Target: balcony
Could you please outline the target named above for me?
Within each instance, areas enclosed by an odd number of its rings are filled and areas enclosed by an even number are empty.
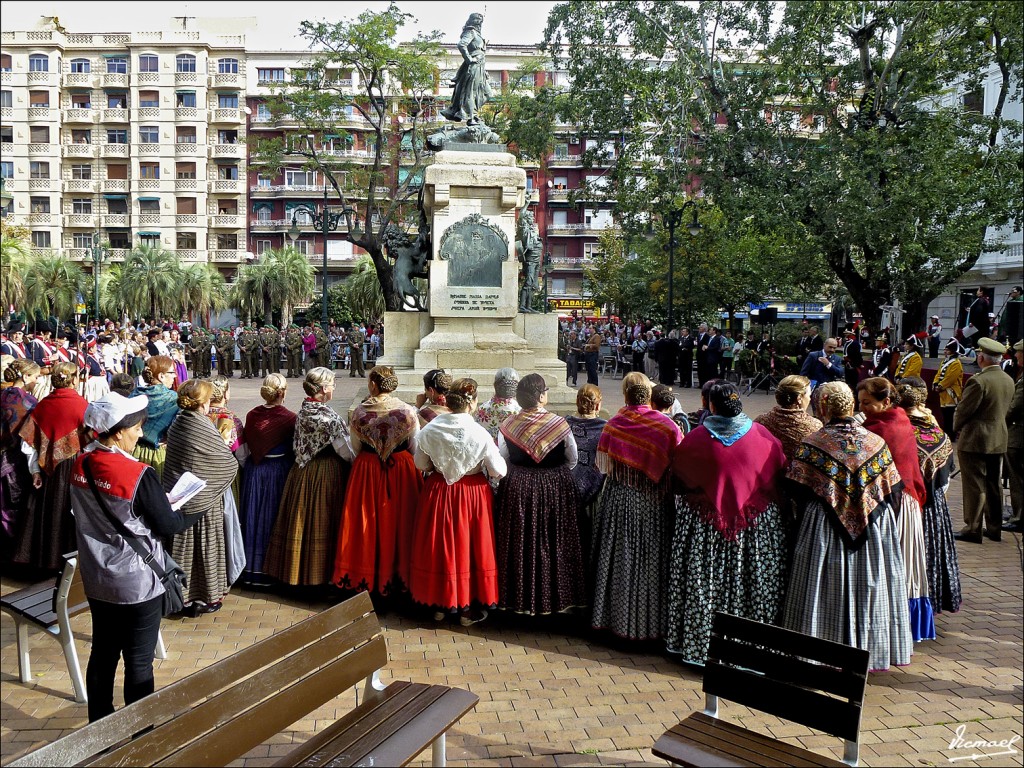
[[[213,227],[237,229],[245,227],[245,217],[237,214],[215,214],[210,217],[209,226]]]
[[[200,114],[204,111],[196,107],[188,106],[175,106],[175,119],[179,121],[185,120],[192,121],[199,119],[205,119],[205,114]]]
[[[197,180],[194,178],[179,178],[175,180],[175,191],[188,191],[197,189]]]
[[[216,249],[209,251],[210,260],[215,262],[242,263],[246,260],[246,253],[244,250],[232,249]]]
[[[31,71],[27,73],[27,83],[29,86],[38,85],[43,85],[52,86],[56,85],[56,73],[46,71],[42,72],[33,72]]]
[[[547,195],[548,202],[567,202],[572,191],[568,189],[550,189]]]
[[[249,226],[253,231],[271,231],[290,227],[291,223],[291,219],[258,219],[251,222]],[[310,225],[305,225],[308,230]],[[301,229],[303,224],[299,224]]]
[[[137,188],[140,190],[159,190],[161,186],[159,178],[139,178],[137,181]]]
[[[198,214],[177,214],[175,217],[175,223],[177,226],[188,225],[198,225]]]
[[[140,72],[136,74],[136,80],[139,85],[146,85],[159,84],[160,76],[158,72]]]
[[[214,158],[236,158],[240,159],[245,157],[244,145],[235,144],[225,144],[216,144],[210,145],[210,156]]]
[[[136,145],[135,154],[145,156],[160,156],[161,145],[158,143],[141,143]]]
[[[259,185],[250,187],[250,193],[254,194],[265,193],[296,193],[305,196],[312,194],[323,195],[323,185]]]
[[[244,183],[240,180],[232,180],[218,179],[211,182],[210,191],[216,193],[235,193],[237,194],[244,193]]]
[[[196,72],[175,72],[175,85],[192,84],[197,83],[198,79]]]
[[[241,88],[243,84],[244,75],[237,73],[214,73],[209,76],[208,81],[210,88]]]
[[[98,185],[98,181],[91,179],[67,179],[63,184],[65,192],[80,192],[95,193]]]
[[[33,225],[50,224],[52,215],[49,211],[45,212],[30,212],[27,218],[29,224]]]
[[[64,226],[71,227],[84,227],[95,228],[97,223],[97,217],[95,214],[73,213],[64,215]]]
[[[13,120],[13,107],[4,106],[0,108],[0,117],[4,120]]]
[[[126,179],[105,179],[100,182],[101,193],[127,193],[129,190],[129,181]]]
[[[126,158],[129,154],[129,145],[116,143],[108,143],[100,145],[100,157],[105,158]]]
[[[548,157],[548,167],[577,167],[582,166],[581,156],[555,153]]]
[[[44,155],[48,156],[51,154],[53,145],[48,143],[32,143],[27,146],[28,156],[35,156]]]
[[[178,249],[173,252],[181,262],[194,263],[196,262],[203,263],[207,262],[207,251],[201,251],[193,249]]]
[[[60,188],[59,187],[56,180],[45,178],[30,178],[28,181],[28,189],[31,191],[49,191]],[[13,185],[4,184],[10,188],[13,188]]]
[[[129,76],[125,73],[104,73],[100,75],[100,86],[103,88],[119,88],[117,87],[127,88],[129,84]]]
[[[66,123],[84,123],[91,124],[95,122],[98,114],[90,108],[80,107],[74,107],[72,108],[67,108],[63,110],[63,121]]]
[[[160,119],[160,108],[158,107],[146,106],[148,107],[141,107],[137,109],[137,116],[139,120],[150,119]]]
[[[552,235],[585,236],[597,236],[600,232],[613,227],[613,222],[595,222],[591,223],[550,224],[547,229],[547,234]]]
[[[145,211],[147,212],[142,212],[138,215],[137,220],[139,225],[159,226],[161,223],[161,215],[159,212]]]
[[[106,214],[101,216],[101,226],[105,227],[124,228],[129,226],[130,222],[129,214]]]
[[[94,73],[88,72],[81,73],[79,72],[69,72],[64,74],[64,88],[92,88],[96,87],[97,77]]]
[[[73,144],[66,144],[62,146],[62,156],[70,158],[95,158],[99,154],[97,146],[89,143],[75,143]]]
[[[102,110],[102,122],[129,122],[130,117],[128,108],[106,108]]]
[[[198,154],[197,145],[195,142],[179,142],[175,144],[175,155],[193,156]]]
[[[53,110],[48,106],[37,106],[35,107],[29,107],[27,111],[27,116],[30,121],[49,121],[54,117]]]
[[[236,124],[242,122],[242,114],[239,108],[219,108],[211,110],[210,123],[231,123]]]

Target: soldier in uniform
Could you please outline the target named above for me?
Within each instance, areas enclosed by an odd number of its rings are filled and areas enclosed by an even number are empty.
[[[202,376],[202,348],[205,337],[201,328],[195,327],[192,331],[189,338],[188,347],[188,354],[189,358],[188,367],[196,377]]]
[[[316,341],[315,351],[317,358],[317,365],[321,367],[326,367],[333,370],[333,366],[330,357],[330,345],[328,336],[321,326],[315,325],[313,330]]]
[[[218,373],[229,378],[233,378],[233,362],[235,346],[235,340],[233,335],[227,327],[222,327],[217,335],[216,345],[218,365]]]
[[[287,378],[299,377],[303,376],[302,369],[302,334],[297,324],[291,323],[284,335],[284,340],[287,353],[287,363],[288,367],[287,374]]]
[[[269,374],[271,370],[272,360],[272,347],[276,341],[275,334],[270,327],[265,325],[257,334],[259,351],[260,349],[259,376],[262,378]]]
[[[212,331],[208,329],[203,329],[202,334],[201,360],[202,368],[201,376],[207,378],[212,375],[212,348],[214,341],[214,335]]]
[[[363,346],[365,338],[363,333],[358,326],[353,325],[348,335],[348,342],[351,354],[351,358],[350,377],[354,377],[358,373],[361,377],[365,377],[363,362]]]
[[[246,379],[253,378],[252,351],[255,345],[255,339],[250,328],[244,325],[237,341],[240,355],[241,378]]]
[[[877,377],[888,377],[892,358],[892,354],[887,342],[887,338],[884,334],[880,334],[875,339],[876,347],[872,355],[872,376]]]

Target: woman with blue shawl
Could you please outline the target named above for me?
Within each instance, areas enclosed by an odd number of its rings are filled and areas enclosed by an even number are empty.
[[[146,384],[135,389],[130,396],[144,395],[148,398],[147,415],[143,428],[143,436],[139,439],[133,454],[138,459],[156,470],[158,477],[162,478],[166,454],[166,435],[179,410],[177,394],[172,388],[176,375],[175,364],[169,356],[155,355],[148,359],[142,372],[142,377]]]

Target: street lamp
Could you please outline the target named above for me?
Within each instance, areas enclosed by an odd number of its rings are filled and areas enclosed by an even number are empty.
[[[353,210],[347,207],[337,211],[333,211],[328,207],[327,188],[326,183],[324,187],[322,211],[318,212],[314,206],[300,205],[296,206],[292,212],[291,226],[287,233],[293,245],[300,235],[296,214],[300,211],[306,212],[311,218],[314,227],[320,229],[323,235],[324,243],[322,270],[322,325],[325,335],[329,333],[327,285],[327,262],[328,236],[329,232],[336,231],[343,216]]]
[[[99,305],[99,285],[100,267],[109,252],[101,244],[101,232],[95,231],[92,236],[92,241],[91,256],[93,264],[94,288],[94,307],[97,325],[98,330],[101,326],[101,315]]]
[[[548,250],[545,254],[544,263],[542,269],[544,285],[544,307],[543,311],[545,315],[550,312],[549,303],[549,282],[550,276],[553,271],[552,258],[552,253]]]
[[[692,208],[692,220],[686,227],[691,236],[698,236],[703,229],[697,218],[697,205],[694,199],[686,201],[680,208],[670,208],[662,214],[663,223],[667,225],[669,230],[668,296],[667,331],[671,331],[673,327],[673,304],[674,262],[676,241],[675,240],[675,231],[681,222],[683,215],[688,208]]]

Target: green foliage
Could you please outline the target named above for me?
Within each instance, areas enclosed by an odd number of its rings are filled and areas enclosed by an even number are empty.
[[[346,287],[344,283],[329,286],[328,292],[328,318],[333,319],[336,323],[346,326],[350,325],[354,318],[352,311],[348,303]],[[319,323],[322,316],[322,293],[314,295],[312,300],[305,312],[307,322],[313,324]]]
[[[351,310],[353,319],[368,322],[378,322],[383,319],[385,308],[384,298],[379,283],[375,277],[372,260],[364,255],[356,263],[354,271],[344,282],[346,300]]]
[[[237,278],[229,293],[228,304],[249,321],[253,316],[262,314],[264,323],[271,324],[274,307],[282,307],[282,324],[290,323],[290,307],[297,303],[308,301],[314,290],[315,272],[305,255],[290,247],[277,250],[270,250],[263,253],[256,262],[244,265],[239,269]]]
[[[4,218],[0,223],[0,306],[6,308],[12,305],[22,307],[25,301],[25,287],[24,282],[28,268],[30,251],[29,244],[29,231],[26,227],[10,224]]]
[[[65,320],[72,318],[79,293],[83,292],[86,280],[79,264],[61,256],[49,254],[32,258],[25,273],[24,282],[25,307],[29,313],[43,314]]]

